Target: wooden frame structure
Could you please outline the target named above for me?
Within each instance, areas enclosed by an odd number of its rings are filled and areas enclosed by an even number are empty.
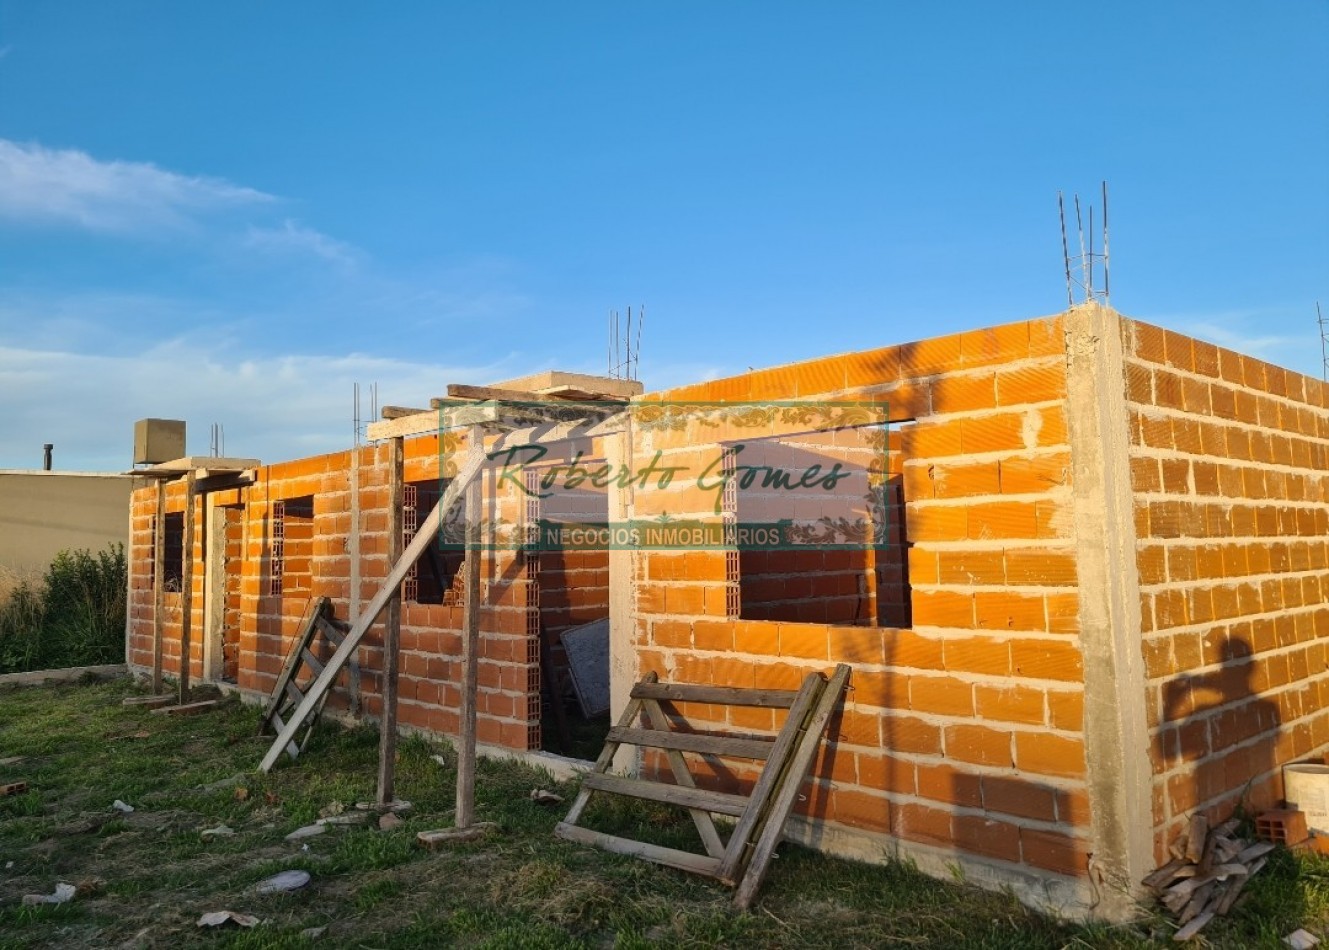
[[[782,836],[785,824],[829,721],[847,686],[851,667],[840,663],[829,679],[821,673],[809,673],[798,691],[748,689],[660,683],[653,672],[632,688],[630,702],[609,736],[592,772],[584,777],[580,793],[555,833],[560,837],[711,877],[737,889],[733,903],[743,910],[751,905]],[[594,792],[610,793],[679,806],[689,811],[705,849],[704,855],[646,843],[588,829],[577,824]],[[783,727],[775,737],[746,737],[684,732],[671,729],[661,703],[674,701],[789,709]],[[744,758],[766,763],[749,796],[699,789],[684,757],[684,752]],[[609,771],[620,745],[664,750],[675,783],[613,775]],[[727,843],[722,842],[713,820],[715,814],[738,819]]]
[[[196,501],[209,492],[241,487],[254,481],[259,459],[187,456],[183,458],[124,473],[137,477],[152,479],[156,484],[156,502],[153,532],[153,579],[154,587],[152,689],[154,696],[163,694],[163,654],[165,615],[165,543],[166,483],[183,477],[186,481],[183,520],[181,579],[181,660],[178,675],[178,703],[182,706],[188,703],[190,694],[190,668],[193,603],[193,557]]]
[[[481,502],[481,477],[486,459],[500,453],[505,444],[534,444],[619,433],[626,422],[616,413],[600,419],[592,415],[568,421],[549,421],[517,429],[511,428],[511,415],[495,404],[480,403],[459,414],[469,431],[469,451],[443,494],[405,549],[401,550],[380,587],[279,728],[275,739],[258,766],[266,773],[292,744],[296,733],[316,716],[341,670],[350,663],[364,637],[389,604],[399,600],[402,581],[435,538],[452,509],[463,502],[467,505],[467,555],[473,563],[467,571],[467,596],[465,604],[457,793],[456,828],[468,828],[473,816],[476,728],[476,666],[478,658],[481,598],[480,545],[477,526]],[[407,415],[375,425],[386,427],[370,435],[393,439],[394,493],[400,483],[400,439],[438,426],[437,412]],[[396,676],[384,676],[384,740],[379,768],[379,801],[392,797],[394,739],[385,739],[390,723],[396,722]],[[508,430],[499,435],[488,454],[483,440],[486,429],[506,426]],[[390,612],[385,647],[395,653],[394,617]]]

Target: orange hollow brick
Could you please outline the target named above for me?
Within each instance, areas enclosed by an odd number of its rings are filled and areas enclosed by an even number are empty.
[[[1083,740],[1064,737],[1044,732],[1017,732],[1015,736],[1015,767],[1021,771],[1039,774],[1076,778],[1083,776],[1085,769]]]

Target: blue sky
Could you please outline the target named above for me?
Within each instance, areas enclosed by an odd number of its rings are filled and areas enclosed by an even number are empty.
[[[1329,304],[1329,10],[1326,0],[1149,3],[595,2],[325,4],[106,2],[48,4],[0,0],[0,468],[36,468],[49,441],[59,468],[123,470],[130,460],[133,420],[147,415],[187,419],[191,453],[206,454],[211,422],[225,426],[227,454],[278,460],[350,445],[353,383],[378,383],[380,404],[424,405],[450,382],[491,382],[547,368],[603,372],[608,311],[646,306],[640,373],[649,390],[758,367],[1053,313],[1065,306],[1056,191],[1097,201],[1100,180],[1111,185],[1112,302],[1120,311],[1320,375],[1315,300]]]

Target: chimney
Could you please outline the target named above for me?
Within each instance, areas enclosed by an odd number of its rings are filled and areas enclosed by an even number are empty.
[[[52,460],[53,444],[49,443],[43,445],[43,471],[52,471]]]

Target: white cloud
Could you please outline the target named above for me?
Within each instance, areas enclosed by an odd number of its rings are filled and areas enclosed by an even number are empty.
[[[184,175],[162,169],[150,163],[122,161],[101,161],[81,151],[50,149],[34,143],[22,144],[0,138],[0,217],[28,223],[71,226],[102,232],[139,232],[181,228],[198,214],[269,203],[275,200],[271,195],[217,178]]]
[[[503,360],[480,366],[447,366],[354,354],[338,357],[306,355],[248,356],[216,351],[189,340],[174,340],[135,355],[95,355],[0,346],[0,403],[5,405],[8,422],[0,439],[0,468],[39,468],[43,442],[55,444],[55,467],[68,470],[126,470],[131,462],[133,421],[145,417],[178,418],[188,421],[188,453],[206,455],[211,423],[224,426],[227,455],[278,461],[348,448],[353,440],[352,386],[360,381],[367,414],[367,386],[377,380],[379,404],[427,406],[429,397],[443,394],[448,382],[484,383],[520,374],[524,368]]]
[[[310,254],[344,267],[352,267],[356,262],[357,253],[352,246],[313,229],[302,226],[289,218],[276,228],[250,227],[243,242],[246,247],[264,252]]]

